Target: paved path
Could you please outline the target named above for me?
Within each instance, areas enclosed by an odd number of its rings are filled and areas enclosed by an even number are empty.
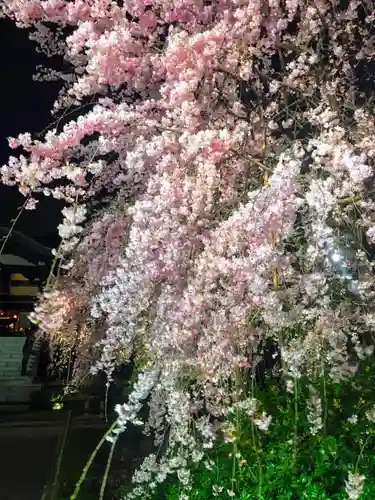
[[[12,421],[0,423],[0,500],[41,500],[44,486],[54,473],[57,448],[60,444],[65,422],[61,420],[60,422],[51,420],[41,421],[29,421],[25,420],[23,426],[21,422]],[[94,439],[87,450],[93,449],[105,429],[102,421],[94,420],[90,422],[81,418],[73,419],[71,430],[69,434],[73,440],[78,436],[93,432],[99,436]],[[88,457],[85,453],[79,467],[83,466]]]
[[[1,500],[40,500],[43,490],[44,485],[51,471],[51,466],[53,467],[56,449],[61,430],[57,428],[38,429],[32,428],[17,428],[1,429],[0,434],[0,470]]]
[[[63,412],[53,412],[48,414],[25,413],[18,415],[2,415],[0,422],[0,500],[41,500],[45,484],[51,480],[54,475],[57,455],[65,425]],[[88,415],[75,415],[72,419],[68,434],[60,476],[61,495],[57,500],[66,500],[70,495],[89,456],[102,437],[108,427],[100,416]],[[152,445],[137,429],[133,432],[120,436],[121,443],[117,446],[113,462],[116,466],[113,484],[117,482],[120,472],[122,481],[130,480],[132,472],[139,464],[141,458],[153,450]],[[108,443],[99,452],[90,470],[93,474],[84,482],[83,489],[87,491],[82,497],[97,500],[101,481],[108,457],[109,447]],[[111,477],[107,487],[107,499],[112,497],[110,490]]]

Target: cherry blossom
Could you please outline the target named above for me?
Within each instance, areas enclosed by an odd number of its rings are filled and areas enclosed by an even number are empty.
[[[138,379],[127,402],[120,402],[116,408],[119,417],[112,440],[131,423],[142,424],[138,412],[149,397],[150,416],[144,430],[153,433],[158,446],[169,439],[164,456],[149,455],[134,477],[135,488],[128,498],[145,497],[145,486],[153,487],[174,472],[185,486],[190,483],[188,461],[212,445],[224,420],[239,402],[255,425],[266,431],[273,416],[250,411],[249,399],[232,387],[255,371],[265,343],[272,339],[280,353],[280,372],[290,393],[303,375],[311,378],[310,419],[313,434],[320,430],[320,400],[313,387],[318,366],[335,382],[349,379],[357,371],[358,361],[373,353],[368,331],[374,324],[372,263],[362,245],[375,242],[375,199],[371,186],[374,173],[374,105],[355,83],[356,67],[373,59],[374,30],[358,0],[346,6],[324,0],[317,2],[247,0],[185,1],[156,0],[116,2],[112,0],[2,0],[1,12],[32,32],[30,36],[49,55],[62,55],[71,72],[60,75],[64,83],[52,110],[56,115],[71,107],[80,116],[48,131],[39,140],[27,132],[9,140],[9,146],[18,152],[0,169],[3,183],[18,186],[25,196],[52,196],[64,202],[63,221],[58,229],[63,242],[55,252],[60,262],[32,316],[49,338],[78,351],[76,375],[104,371],[110,384],[116,367],[135,358],[140,364]],[[348,477],[348,492],[362,485],[362,478]],[[332,290],[340,291],[340,301],[334,302]]]

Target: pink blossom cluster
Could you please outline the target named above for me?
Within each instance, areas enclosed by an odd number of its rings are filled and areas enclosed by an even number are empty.
[[[358,360],[373,353],[368,331],[375,324],[372,264],[361,244],[375,242],[375,198],[370,186],[374,175],[373,107],[353,85],[354,65],[373,58],[373,35],[370,22],[361,22],[359,1],[353,1],[345,8],[327,0],[312,2],[268,0],[158,0],[116,2],[112,0],[3,0],[1,10],[21,27],[30,28],[43,49],[62,53],[73,70],[55,104],[53,112],[94,101],[90,110],[37,140],[27,133],[8,140],[10,147],[23,151],[1,168],[2,182],[18,186],[23,194],[52,196],[65,202],[61,247],[56,250],[63,271],[51,290],[47,289],[33,315],[50,338],[61,338],[96,358],[91,373],[104,369],[110,381],[116,365],[137,356],[146,361],[127,403],[117,406],[119,421],[112,440],[131,422],[141,424],[138,414],[143,402],[150,396],[150,416],[145,429],[154,433],[158,446],[168,434],[169,446],[164,457],[149,456],[134,477],[136,488],[129,498],[145,497],[144,484],[153,489],[171,473],[177,473],[184,486],[189,487],[188,460],[201,461],[203,449],[211,447],[230,409],[241,407],[262,431],[272,425],[272,417],[250,411],[255,403],[233,388],[233,381],[255,371],[267,338],[277,343],[288,392],[302,375],[313,378],[323,372],[338,382],[355,374]],[[317,434],[321,426],[319,398],[312,383],[309,406],[311,430]],[[343,241],[343,233],[351,231],[354,249]],[[340,302],[332,300],[332,290],[341,290]],[[95,208],[99,198],[107,200],[104,208]],[[50,24],[59,27],[52,34]]]

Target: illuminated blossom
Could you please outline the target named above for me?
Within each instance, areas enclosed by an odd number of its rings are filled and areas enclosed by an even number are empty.
[[[151,412],[144,428],[160,446],[168,438],[163,456],[149,455],[134,476],[135,488],[128,498],[146,498],[145,490],[175,473],[186,487],[190,481],[188,464],[192,457],[201,461],[203,450],[210,448],[236,402],[253,419],[256,403],[229,389],[236,377],[254,374],[267,340],[275,343],[280,354],[280,370],[290,392],[297,391],[301,377],[314,378],[318,366],[336,383],[355,375],[359,361],[373,352],[363,340],[375,323],[372,266],[367,254],[359,251],[362,236],[371,245],[375,240],[375,199],[371,188],[375,156],[373,105],[353,88],[356,65],[373,57],[373,35],[368,24],[359,21],[358,1],[332,9],[332,2],[237,0],[198,1],[28,0],[3,0],[0,12],[30,31],[30,36],[48,56],[61,56],[72,73],[41,70],[36,79],[61,79],[63,84],[53,108],[61,123],[38,139],[27,132],[9,140],[9,146],[22,152],[0,168],[3,183],[17,186],[28,199],[27,209],[34,208],[34,195],[52,196],[64,203],[60,227],[61,245],[55,251],[57,266],[32,316],[46,335],[77,351],[76,377],[104,371],[110,384],[116,367],[136,358],[140,372],[127,402],[117,404],[118,424],[109,438],[113,441],[132,422],[141,426],[140,408],[149,399]],[[313,434],[321,428],[321,404],[317,393],[310,392],[309,420]],[[353,475],[348,478],[347,490],[353,499],[364,481]],[[262,431],[268,428],[273,416],[264,414],[253,421]],[[66,108],[77,110],[78,119],[65,118]],[[322,52],[320,34],[326,30],[328,40]]]

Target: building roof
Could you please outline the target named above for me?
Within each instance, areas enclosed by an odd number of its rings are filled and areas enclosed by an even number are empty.
[[[5,258],[5,262],[1,262],[4,266],[12,264],[5,263],[9,257],[5,257],[11,255],[13,259],[16,257],[33,265],[50,265],[53,259],[53,255],[51,249],[41,244],[30,237],[20,232],[13,229],[8,237],[10,229],[5,226],[0,226],[0,240],[7,237],[7,241],[3,250],[1,257]]]

